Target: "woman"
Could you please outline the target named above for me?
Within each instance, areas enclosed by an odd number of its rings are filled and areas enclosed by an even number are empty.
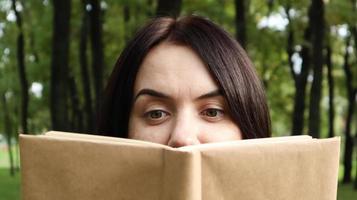
[[[175,147],[204,143],[253,138],[269,137],[271,133],[269,112],[263,89],[250,60],[238,43],[226,32],[210,21],[199,16],[188,16],[177,19],[164,17],[154,19],[141,29],[129,43],[122,53],[117,62],[108,83],[98,120],[98,133],[104,135],[144,140],[164,144]]]

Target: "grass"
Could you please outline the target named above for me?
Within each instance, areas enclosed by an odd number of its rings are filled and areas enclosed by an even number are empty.
[[[9,172],[8,165],[8,157],[6,149],[2,148],[0,148],[0,200],[19,200],[20,198],[20,173],[16,173],[15,177],[11,177]],[[357,190],[354,190],[352,184],[340,184],[338,188],[338,200],[353,200],[357,199]],[[339,176],[341,181],[341,179],[343,172],[343,167],[340,167],[340,169]],[[356,163],[354,161],[354,167],[356,167],[357,167]],[[356,170],[354,168],[352,172],[354,174]]]
[[[8,151],[8,149],[6,147],[3,143],[0,143],[0,168],[9,168],[10,166]],[[20,155],[16,155],[16,153],[18,149],[18,148],[13,146],[12,149],[13,156],[14,162],[16,161],[14,160],[18,158],[16,157]]]
[[[337,197],[338,196],[337,200],[353,200],[357,199],[357,190],[354,190],[353,188],[353,184],[349,184],[345,185],[340,184],[338,187],[338,193]]]
[[[8,168],[0,168],[0,200],[19,200],[20,198],[20,173],[16,173],[14,177],[11,177]]]
[[[8,157],[7,150],[5,150],[5,147],[0,147],[0,168],[8,167],[9,160]]]
[[[4,145],[1,145],[4,143],[0,144],[0,200],[20,200],[20,173],[18,172],[14,174],[16,175],[12,177],[10,174],[9,166],[9,158],[7,150]],[[15,154],[15,146],[13,149],[13,156],[16,157]]]

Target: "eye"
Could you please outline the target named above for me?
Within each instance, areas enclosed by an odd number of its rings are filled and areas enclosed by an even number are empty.
[[[154,121],[158,121],[163,119],[167,117],[169,114],[168,112],[161,110],[153,110],[146,112],[144,115],[146,119]]]
[[[211,121],[213,120],[214,121],[220,120],[224,115],[224,111],[220,109],[212,108],[208,108],[210,109],[207,109],[201,112],[202,113],[200,114]]]
[[[167,113],[162,112],[164,111],[158,110],[155,110],[148,112],[148,116],[153,119],[158,119],[162,117],[162,116],[166,114]]]

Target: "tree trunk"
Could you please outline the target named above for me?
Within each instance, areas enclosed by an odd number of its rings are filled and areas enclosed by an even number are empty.
[[[350,26],[350,31],[354,40],[355,49],[354,53],[355,51],[355,56],[357,59],[357,24],[355,23],[351,25]],[[353,16],[356,16],[357,14],[357,0],[351,0],[351,3]]]
[[[355,173],[354,188],[356,191],[357,189],[357,167],[354,169],[356,170]],[[356,131],[355,136],[355,140],[353,141],[357,141],[357,127],[355,126],[355,131]],[[356,87],[354,92],[356,95],[356,99],[357,97],[357,89]],[[356,125],[357,123],[357,117],[355,117],[356,121],[355,125]],[[357,155],[355,156],[356,162],[357,164]]]
[[[78,92],[75,80],[73,76],[70,76],[69,79],[70,100],[71,104],[71,121],[70,119],[71,130],[75,132],[81,132],[83,131],[82,120],[82,113],[80,109]]]
[[[328,80],[329,98],[329,137],[334,137],[334,118],[335,114],[334,107],[334,83],[332,69],[332,53],[331,46],[329,43],[328,46],[326,48],[326,64],[328,71]]]
[[[92,54],[92,70],[94,82],[95,90],[95,103],[96,113],[99,109],[99,105],[102,94],[103,81],[104,57],[103,49],[102,34],[102,14],[99,0],[89,0],[90,5],[92,6],[90,12],[89,10],[90,28],[90,34]]]
[[[158,16],[167,16],[178,17],[180,14],[181,10],[182,0],[173,0],[169,1],[165,0],[158,0],[156,14]]]
[[[245,11],[247,10],[246,7],[246,1],[244,0],[235,0],[235,9],[236,15],[235,19],[236,25],[236,38],[243,48],[246,49],[246,16]]]
[[[345,131],[345,142],[344,163],[344,170],[343,183],[350,183],[352,179],[351,176],[352,165],[353,145],[353,139],[351,133],[351,125],[353,114],[355,103],[355,91],[352,84],[353,79],[351,70],[349,62],[349,54],[348,49],[350,45],[350,37],[347,37],[346,41],[346,45],[344,58],[344,62],[343,66],[346,78],[346,84],[348,100],[348,108],[346,120]]]
[[[294,53],[294,33],[292,25],[292,19],[291,21],[290,11],[291,7],[289,3],[284,9],[285,9],[285,13],[287,17],[288,21],[288,27],[287,32],[288,30],[287,42],[286,51],[288,55],[288,59],[289,67],[294,83],[297,81],[297,76],[294,70],[293,62],[292,57]]]
[[[353,97],[349,97],[348,113],[347,115],[345,133],[345,142],[344,161],[344,168],[343,183],[350,183],[352,180],[352,175],[351,177],[352,171],[352,162],[354,143],[353,138],[351,134],[351,124],[354,107],[354,99],[349,99]],[[355,98],[355,94],[356,92],[355,90],[353,98]]]
[[[310,13],[309,12],[310,17],[308,18],[312,19],[311,33],[312,33],[311,37],[312,51],[313,77],[313,80],[310,93],[309,124],[309,134],[315,138],[320,138],[320,107],[322,88],[322,73],[324,60],[323,57],[324,26],[324,4],[323,0],[313,0],[311,5],[312,9]]]
[[[302,63],[301,70],[299,74],[295,74],[295,86],[294,107],[293,116],[292,131],[292,135],[301,135],[303,134],[304,122],[305,100],[306,92],[307,78],[308,76],[311,63],[310,56],[310,46],[307,44],[310,44],[309,40],[310,38],[310,27],[311,25],[309,24],[305,31],[304,36],[304,41],[305,41],[302,45],[302,49],[300,53],[302,58]],[[291,71],[294,73],[293,68]]]
[[[293,37],[293,31],[290,24],[289,26],[288,41],[287,52],[290,58],[289,63],[292,76],[295,81],[295,89],[294,106],[292,130],[292,135],[299,135],[303,134],[304,122],[305,98],[306,94],[307,78],[308,77],[311,64],[313,62],[315,71],[314,76],[316,76],[314,80],[312,96],[313,96],[312,104],[319,104],[321,96],[321,81],[323,60],[322,47],[323,43],[324,13],[323,2],[320,0],[313,0],[309,8],[309,23],[304,33],[304,41],[302,45],[302,49],[300,53],[302,58],[302,66],[299,74],[295,73],[293,67],[291,58],[293,53],[292,45]],[[290,4],[288,4],[285,9],[290,23],[291,23],[289,12],[290,8]],[[319,109],[312,112],[319,114]],[[312,61],[311,53],[314,55]],[[314,131],[314,133],[318,133],[318,131]],[[319,124],[319,119],[317,119],[317,120]],[[312,135],[315,137],[318,135]]]
[[[4,123],[4,131],[6,135],[6,139],[8,150],[9,159],[10,167],[10,175],[13,176],[15,175],[15,171],[13,154],[12,151],[12,141],[11,143],[12,136],[11,123],[8,110],[7,107],[7,101],[4,92],[4,94],[1,95],[2,97]]]
[[[18,136],[20,135],[15,135],[15,144],[13,144],[17,147],[15,149],[14,164],[15,171],[18,172],[20,171],[20,154],[18,146],[19,146],[19,138]]]
[[[83,131],[87,133],[94,131],[94,120],[93,107],[91,89],[90,78],[88,70],[87,44],[88,38],[88,13],[86,9],[87,2],[86,0],[82,0],[83,10],[81,29],[80,43],[79,47],[80,65],[82,84],[84,92],[84,114],[85,112],[84,121],[84,127]]]
[[[355,25],[353,26],[352,26],[350,30],[351,30],[351,33],[354,39],[355,51],[354,50],[356,59],[357,57],[357,26]]]
[[[28,91],[28,84],[26,74],[25,60],[24,45],[25,45],[24,41],[24,37],[22,25],[22,18],[20,14],[16,9],[16,0],[12,0],[12,8],[14,12],[16,17],[16,21],[19,33],[18,32],[17,45],[17,58],[19,75],[21,92],[21,129],[23,129],[19,132],[26,134],[28,133],[27,125],[28,111],[28,104],[29,100]]]
[[[53,0],[53,10],[54,14],[53,19],[53,41],[52,46],[51,81],[51,85],[50,108],[51,113],[52,129],[54,130],[69,131],[68,122],[68,106],[67,102],[68,98],[68,66],[69,46],[70,24],[70,14],[71,4],[70,0]]]
[[[308,44],[310,39],[310,23],[304,33],[304,40],[305,42],[302,46],[302,51],[300,52],[303,62],[301,68],[301,70],[299,74],[295,72],[293,64],[292,57],[294,53],[294,34],[290,12],[291,6],[289,2],[288,2],[284,9],[288,20],[288,31],[286,51],[288,55],[288,61],[291,74],[294,81],[295,89],[294,103],[294,107],[292,123],[292,128],[291,135],[299,135],[303,134],[304,120],[305,101],[306,91],[307,78],[310,66],[310,49]],[[308,22],[311,23],[311,20]]]
[[[354,41],[355,48],[354,53],[355,51],[355,58],[357,58],[357,27],[355,22],[354,24],[350,25],[350,31]],[[357,1],[355,0],[351,0],[352,6],[352,10],[354,14],[356,14],[357,8]],[[357,166],[356,168],[354,184],[354,189],[357,190]],[[355,126],[356,133],[355,136],[355,140],[353,141],[357,142],[357,126]],[[355,99],[357,99],[357,88],[354,88]],[[357,117],[355,117],[356,121],[357,123]],[[356,157],[355,156],[357,162],[357,155]],[[356,101],[355,104],[357,103]],[[356,122],[355,125],[357,124]],[[356,78],[355,76],[354,78]]]

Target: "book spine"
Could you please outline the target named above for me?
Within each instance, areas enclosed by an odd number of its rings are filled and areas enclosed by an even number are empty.
[[[201,159],[200,152],[195,150],[189,151],[179,151],[165,150],[163,157],[164,161],[163,174],[163,189],[161,193],[161,200],[183,200],[181,199],[190,200],[202,200],[201,190],[202,192],[201,183]]]

